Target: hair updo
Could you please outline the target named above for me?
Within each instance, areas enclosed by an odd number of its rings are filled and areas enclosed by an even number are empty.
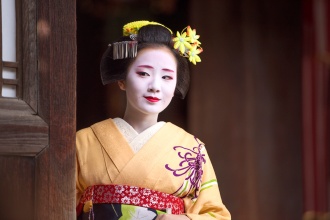
[[[177,63],[177,82],[175,91],[175,95],[183,99],[186,95],[189,88],[190,78],[189,71],[189,67],[188,63],[187,58],[181,56],[177,50],[173,46],[172,35],[170,31],[165,27],[158,25],[149,24],[140,28],[137,35],[138,46],[137,47],[137,53],[142,50],[148,48],[166,47],[170,50],[176,59]],[[104,53],[101,60],[100,67],[101,77],[103,85],[104,85],[121,80],[125,80],[127,75],[128,69],[135,58],[113,59],[113,44],[111,44]],[[133,41],[129,36],[125,36],[120,38],[117,42],[126,41]]]

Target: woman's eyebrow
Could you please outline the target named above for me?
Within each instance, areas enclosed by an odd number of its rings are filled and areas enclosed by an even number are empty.
[[[175,72],[171,69],[164,68],[161,70],[168,72]]]
[[[148,68],[153,69],[154,69],[152,66],[148,65],[139,65],[138,67]]]
[[[140,66],[136,66],[140,68],[146,68],[153,69],[155,68],[149,65],[138,65]],[[168,72],[174,72],[174,70],[166,68],[164,68],[161,70]]]

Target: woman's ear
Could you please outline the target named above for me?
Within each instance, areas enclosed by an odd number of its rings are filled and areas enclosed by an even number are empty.
[[[118,85],[121,90],[125,91],[126,89],[125,81],[124,80],[120,80],[119,82],[118,80]]]

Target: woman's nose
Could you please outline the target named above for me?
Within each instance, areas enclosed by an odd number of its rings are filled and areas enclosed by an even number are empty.
[[[160,90],[160,80],[155,78],[150,81],[148,91],[151,92],[159,92]]]

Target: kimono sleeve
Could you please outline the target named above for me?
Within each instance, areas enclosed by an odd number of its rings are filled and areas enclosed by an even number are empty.
[[[228,210],[224,204],[223,204],[218,185],[217,179],[211,162],[205,149],[205,159],[206,161],[203,168],[203,173],[201,186],[199,190],[199,196],[194,200],[188,197],[184,198],[184,201],[186,210],[186,214],[190,219],[195,220],[210,220],[214,219],[223,220],[230,220],[231,216]]]
[[[76,158],[76,206],[78,205],[81,195],[82,197],[83,192],[83,188],[80,183],[79,180],[79,169],[80,171],[79,163],[77,157]]]
[[[76,133],[76,171],[75,175],[76,179],[76,205],[78,205],[80,198],[82,195],[86,187],[84,187],[85,185],[82,179],[81,178],[81,174],[82,164],[83,162],[81,158],[81,155],[85,155],[89,153],[84,149],[86,149],[85,145],[87,138],[89,133],[89,129],[82,129]]]

